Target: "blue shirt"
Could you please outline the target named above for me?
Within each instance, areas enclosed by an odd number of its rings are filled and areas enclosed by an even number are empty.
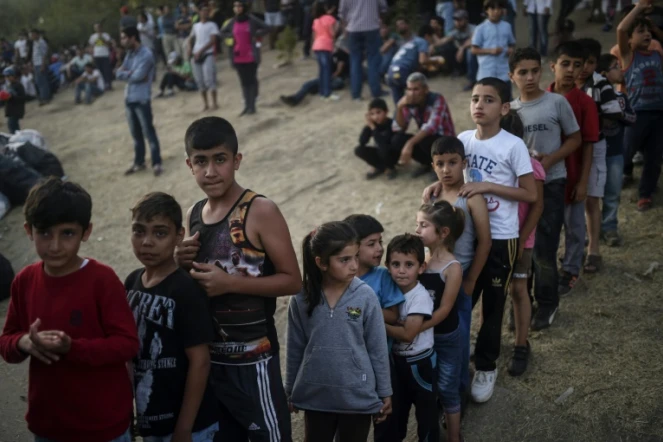
[[[509,82],[508,48],[515,45],[515,40],[510,24],[505,21],[494,23],[489,20],[484,20],[475,30],[472,40],[472,45],[484,49],[490,49],[500,47],[503,49],[501,54],[497,55],[478,55],[478,71],[476,79],[480,80],[487,77],[495,77],[505,81]]]
[[[384,309],[403,303],[405,300],[403,293],[393,280],[387,269],[384,267],[375,267],[359,278],[371,287],[376,294],[380,303],[381,308]]]
[[[624,73],[626,89],[633,110],[637,111],[658,111],[663,110],[663,70],[662,66],[663,62],[661,55],[657,51],[647,52],[634,51],[632,62],[627,68]]]
[[[136,50],[128,52],[122,65],[116,74],[116,79],[122,81],[127,81],[128,83],[125,89],[125,101],[128,103],[145,103],[151,101],[151,89],[152,83],[155,77],[155,62],[152,50],[142,45]]]
[[[427,53],[429,48],[427,41],[420,37],[416,36],[413,39],[402,44],[400,48],[393,58],[390,65],[390,69],[394,67],[398,67],[400,71],[410,73],[417,69],[419,65],[419,53]]]

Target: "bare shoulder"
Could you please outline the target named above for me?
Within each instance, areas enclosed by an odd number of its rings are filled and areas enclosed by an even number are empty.
[[[279,208],[275,202],[267,198],[262,196],[258,196],[252,203],[251,208],[253,215],[258,215],[261,219],[265,219],[262,217],[271,217],[271,219],[264,221],[272,221],[274,217],[283,218],[283,216]]]

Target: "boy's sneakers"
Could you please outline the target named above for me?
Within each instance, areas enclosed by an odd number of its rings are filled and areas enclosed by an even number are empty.
[[[559,282],[558,291],[560,297],[568,295],[573,289],[578,280],[578,275],[573,275],[566,271],[562,271]]]
[[[327,101],[338,101],[340,100],[340,96],[335,94],[332,94],[327,97]]]
[[[558,307],[539,306],[532,320],[531,327],[532,331],[538,331],[542,330],[551,326],[554,320],[556,314],[558,310]]]
[[[610,231],[606,232],[602,232],[601,235],[602,238],[609,247],[618,247],[622,245],[622,239],[618,232],[616,231]]]
[[[529,357],[531,350],[530,344],[528,340],[525,346],[515,346],[513,354],[508,370],[509,375],[516,377],[522,375],[526,371]]]
[[[653,203],[651,198],[640,198],[637,203],[637,210],[640,212],[644,212],[650,210],[652,207]]]
[[[494,391],[497,375],[497,369],[490,371],[484,371],[476,370],[471,386],[471,395],[473,400],[478,403],[482,403],[486,402],[491,398]]]
[[[153,166],[153,170],[154,176],[158,177],[159,176],[163,173],[163,168],[161,164],[158,164]]]
[[[292,107],[296,106],[297,104],[292,96],[280,96],[280,100],[285,104]]]

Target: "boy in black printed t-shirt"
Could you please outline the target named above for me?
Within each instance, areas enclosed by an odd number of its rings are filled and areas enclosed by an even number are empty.
[[[158,192],[146,195],[133,207],[132,242],[134,253],[144,266],[128,275],[125,284],[128,300],[136,321],[140,344],[138,356],[134,359],[133,370],[138,429],[145,442],[174,442],[179,441],[212,442],[218,429],[218,408],[212,391],[208,386],[210,363],[209,343],[213,341],[214,329],[206,295],[196,282],[176,264],[173,256],[176,244],[182,240],[184,234],[181,206],[169,195]]]

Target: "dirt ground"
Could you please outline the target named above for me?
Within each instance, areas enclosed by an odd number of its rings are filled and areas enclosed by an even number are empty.
[[[506,368],[514,338],[505,328],[496,394],[488,404],[471,406],[462,427],[467,441],[663,441],[663,384],[659,379],[663,364],[663,311],[662,270],[650,277],[641,276],[652,262],[663,262],[661,251],[663,228],[657,216],[663,216],[663,198],[655,196],[655,209],[644,215],[634,211],[635,189],[625,189],[619,218],[626,245],[617,249],[604,249],[605,270],[599,275],[582,279],[580,288],[563,300],[554,327],[531,337],[533,351],[530,369],[521,379],[507,377]],[[365,166],[352,155],[368,104],[352,102],[346,89],[340,102],[324,103],[312,96],[297,109],[286,108],[279,103],[278,95],[295,91],[302,82],[316,76],[318,67],[314,61],[297,62],[289,68],[275,69],[275,53],[266,52],[261,68],[259,113],[251,118],[237,118],[242,106],[237,77],[225,60],[220,64],[220,116],[230,119],[237,129],[244,158],[238,177],[240,183],[273,199],[285,214],[298,254],[302,237],[316,225],[355,213],[374,214],[385,225],[387,241],[396,234],[414,230],[414,217],[426,179],[411,180],[405,173],[391,183],[383,179],[364,181]],[[111,265],[122,279],[139,265],[130,248],[129,209],[142,194],[158,190],[173,194],[185,210],[202,196],[184,163],[183,137],[188,124],[200,116],[201,101],[197,94],[178,93],[175,98],[153,101],[155,123],[161,143],[165,174],[157,179],[147,172],[126,178],[121,174],[133,159],[132,142],[124,116],[122,85],[116,82],[116,89],[89,106],[73,106],[73,90],[60,93],[48,107],[29,106],[23,126],[40,130],[62,162],[68,175],[91,193],[94,203],[93,215],[94,231],[81,253]],[[10,365],[0,362],[0,442],[25,442],[31,440],[23,420],[27,390],[27,364]],[[23,231],[21,210],[16,208],[0,224],[0,249],[17,271],[37,258]],[[471,127],[468,93],[461,92],[463,79],[435,78],[431,88],[446,95],[458,133]],[[607,48],[614,43],[614,33],[602,34],[597,25],[585,26],[586,11],[575,15],[579,35],[599,38]],[[276,316],[281,342],[285,342],[286,299],[280,299]],[[523,18],[518,17],[518,42],[525,45],[527,29]],[[293,418],[295,440],[303,440],[300,416]],[[4,323],[7,301],[0,303],[0,325]],[[570,388],[574,391],[561,403],[555,400]],[[544,83],[552,79],[548,71]]]

